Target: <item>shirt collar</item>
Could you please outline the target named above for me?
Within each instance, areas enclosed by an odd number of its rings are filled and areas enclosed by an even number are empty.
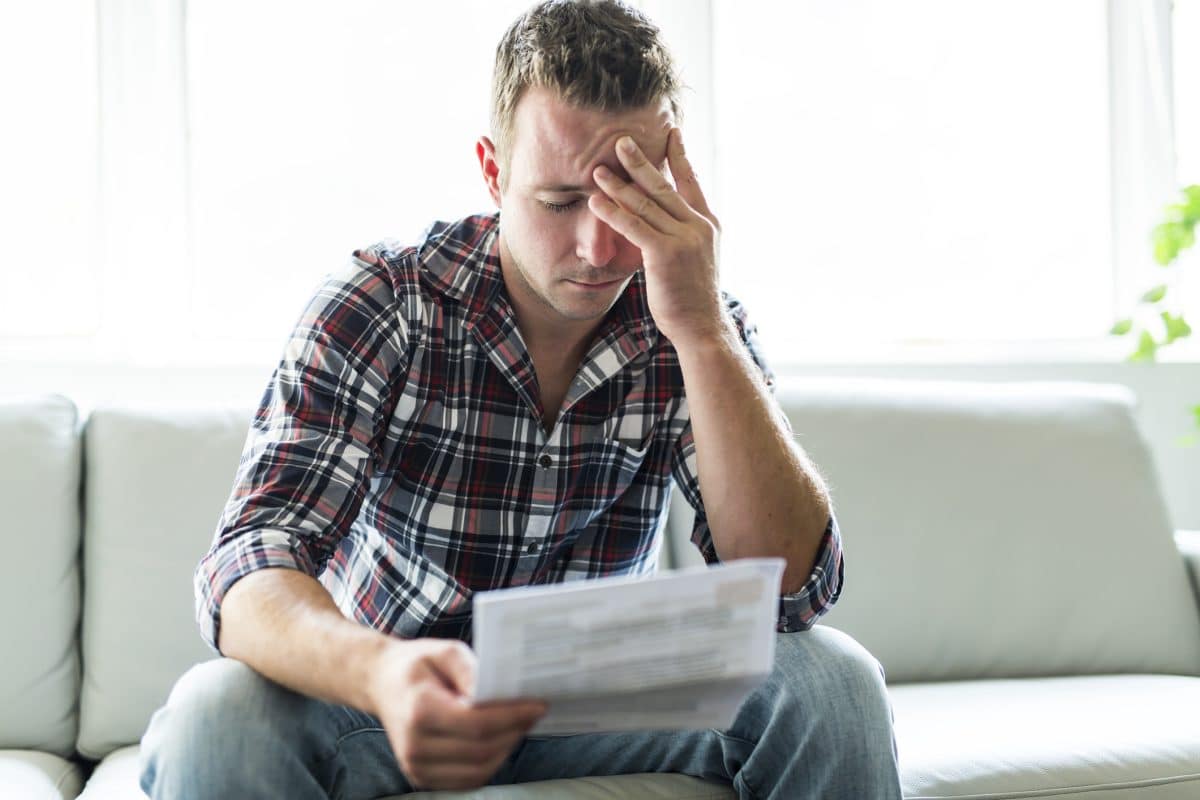
[[[486,215],[476,215],[454,222],[436,222],[429,228],[419,249],[420,275],[432,289],[464,306],[466,327],[473,328],[487,313],[511,314],[506,293],[501,291],[504,286],[499,253],[499,212]],[[626,349],[631,346],[638,351],[649,350],[657,342],[658,332],[648,306],[644,271],[639,271],[633,277],[597,332],[596,339],[602,340],[615,333],[626,333],[632,341],[617,343]]]
[[[418,251],[419,271],[421,277],[430,287],[446,297],[467,305],[472,312],[486,307],[503,281],[498,250],[498,214],[472,216],[456,222],[435,222],[427,231]]]
[[[476,340],[497,368],[503,373],[539,420],[543,416],[533,363],[516,323],[504,286],[499,254],[499,214],[472,216],[455,223],[437,222],[430,228],[418,254],[420,276],[431,289],[462,305],[463,328]],[[628,368],[643,369],[649,361],[648,356],[659,336],[648,307],[644,274],[641,270],[630,281],[599,328],[563,403],[569,409],[577,400]]]

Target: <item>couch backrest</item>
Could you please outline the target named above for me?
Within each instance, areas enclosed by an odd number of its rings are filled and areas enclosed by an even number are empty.
[[[1176,551],[1149,455],[1132,419],[1132,395],[1122,387],[1073,384],[985,384],[813,379],[782,384],[779,393],[799,440],[828,479],[846,543],[846,591],[825,622],[855,635],[884,663],[891,681],[1112,672],[1200,672],[1200,620],[1181,559]],[[207,547],[229,492],[251,413],[98,411],[86,426],[86,493],[84,663],[79,750],[93,758],[136,741],[175,681],[191,664],[214,656],[201,642],[193,617],[192,570]],[[695,551],[683,538],[690,527],[677,504],[670,519],[676,563],[694,563]]]
[[[0,545],[5,567],[0,584],[0,612],[2,621],[0,646],[0,748],[36,749],[66,756],[72,752],[78,723],[76,708],[81,672],[76,638],[80,609],[80,579],[77,565],[80,531],[79,491],[80,459],[76,407],[66,398],[54,396],[0,402]]]
[[[232,488],[233,478],[251,418],[251,412],[169,411],[151,413],[128,410],[99,409],[91,414],[85,427],[85,467],[84,606],[82,634],[84,672],[80,706],[79,752],[98,759],[120,746],[138,742],[152,714],[166,699],[175,680],[194,663],[216,657],[200,637],[193,613],[192,572],[211,541],[221,511]]]
[[[1132,672],[1200,674],[1200,615],[1173,537],[1151,456],[1133,420],[1133,393],[1121,386],[1071,383],[985,383],[842,379],[810,379],[782,383],[778,392],[799,441],[828,480],[845,542],[846,580],[844,595],[824,621],[855,636],[883,662],[891,682],[987,677]]]

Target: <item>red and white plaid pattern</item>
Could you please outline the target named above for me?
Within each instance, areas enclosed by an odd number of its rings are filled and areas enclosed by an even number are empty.
[[[473,592],[492,588],[654,572],[673,479],[697,512],[692,539],[709,563],[717,560],[702,504],[688,407],[676,351],[657,331],[646,302],[644,276],[639,272],[607,316],[567,395],[553,431],[544,432],[536,375],[504,290],[498,255],[498,214],[435,224],[421,244],[405,248],[390,240],[353,254],[347,267],[320,286],[290,337],[251,426],[232,491],[212,544],[195,572],[197,615],[205,640],[216,648],[221,600],[232,583],[254,570],[274,566],[298,569],[319,578],[346,615],[400,638],[451,637],[469,641]],[[779,630],[805,630],[836,601],[842,582],[842,549],[835,518],[830,519],[812,577],[799,593],[781,598]],[[726,295],[727,308],[769,386],[774,381],[741,305]]]

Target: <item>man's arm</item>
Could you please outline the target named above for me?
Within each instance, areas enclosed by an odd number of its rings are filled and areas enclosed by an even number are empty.
[[[677,186],[673,186],[628,136],[616,142],[617,156],[634,182],[627,182],[601,165],[593,175],[601,191],[588,196],[591,211],[642,250],[649,308],[659,329],[676,347],[685,383],[704,505],[716,552],[721,559],[771,555],[784,557],[787,562],[782,585],[785,592],[799,591],[811,576],[831,513],[826,488],[773,410],[767,390],[723,307],[718,286],[718,221],[709,208],[683,147],[681,132],[675,127],[667,140],[667,164]]]
[[[746,352],[731,321],[722,331],[709,337],[676,343],[690,411],[701,491],[715,549],[722,560],[774,555],[787,559],[781,590],[786,593],[799,591],[809,579],[831,514],[828,492],[820,476],[775,412],[774,404],[758,370]]]
[[[380,633],[344,617],[322,584],[302,571],[269,567],[244,576],[228,590],[223,601],[219,643],[221,651],[294,691],[337,704],[358,708],[380,719],[403,772],[415,786],[442,789],[468,789],[484,785],[546,710],[545,704],[537,701],[513,701],[474,707],[468,702],[475,681],[476,659],[470,649],[459,640],[425,639],[403,640]]]
[[[461,641],[393,638],[346,617],[317,579],[360,511],[373,469],[384,446],[386,422],[391,416],[393,375],[404,374],[407,330],[402,304],[381,259],[367,252],[319,289],[294,330],[251,429],[231,494],[211,547],[196,569],[197,615],[205,640],[225,655],[241,660],[263,675],[299,693],[366,711],[380,720],[403,772],[418,787],[462,790],[484,785],[544,710],[538,703],[507,703],[479,709],[471,706],[476,660]]]
[[[344,617],[327,591],[317,580],[302,572],[284,568],[266,568],[244,576],[227,591],[222,607],[218,647],[222,653],[245,663],[272,680],[305,695],[375,714],[369,690],[370,679],[377,671],[374,666],[389,643],[388,636]]]

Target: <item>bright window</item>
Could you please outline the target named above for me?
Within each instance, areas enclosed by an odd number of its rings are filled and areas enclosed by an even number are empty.
[[[688,146],[724,228],[722,276],[757,320],[776,364],[895,352],[898,346],[1034,343],[1050,354],[1077,342],[1101,342],[1122,304],[1156,276],[1145,242],[1172,164],[1160,86],[1152,80],[1166,62],[1155,34],[1174,24],[1174,119],[1179,182],[1200,182],[1199,0],[1150,0],[1139,4],[1093,0],[836,0],[639,0],[662,25],[685,70]],[[0,130],[0,355],[36,364],[77,361],[144,365],[270,364],[314,285],[358,248],[388,236],[412,240],[429,222],[492,208],[475,165],[474,139],[486,130],[490,70],[498,37],[529,0],[464,0],[430,3],[353,0],[338,4],[237,0],[126,2],[122,0],[47,0],[0,6],[0,103],[16,111]]]
[[[713,21],[718,186],[725,230],[724,275],[746,304],[776,352],[785,347],[789,358],[827,355],[868,343],[1093,338],[1111,324],[1108,93],[1105,4],[1091,0],[971,2],[956,0],[852,0],[787,3],[716,0]]]
[[[1173,35],[1175,122],[1175,135],[1178,169],[1178,182],[1183,185],[1200,184],[1200,0],[1174,0],[1172,25]]]
[[[98,96],[95,3],[85,0],[46,0],[35,3],[7,3],[0,6],[0,108],[6,109],[0,129],[0,340],[81,336],[95,331],[100,315],[94,300],[100,280],[103,243],[97,213]]]
[[[238,346],[272,359],[319,278],[342,265],[353,250],[392,236],[408,242],[433,221],[493,209],[474,158],[475,139],[488,131],[488,102],[495,45],[511,20],[528,5],[524,0],[423,3],[368,2],[281,5],[273,0],[208,0],[187,5],[188,88],[190,104],[195,332],[219,348]]]

